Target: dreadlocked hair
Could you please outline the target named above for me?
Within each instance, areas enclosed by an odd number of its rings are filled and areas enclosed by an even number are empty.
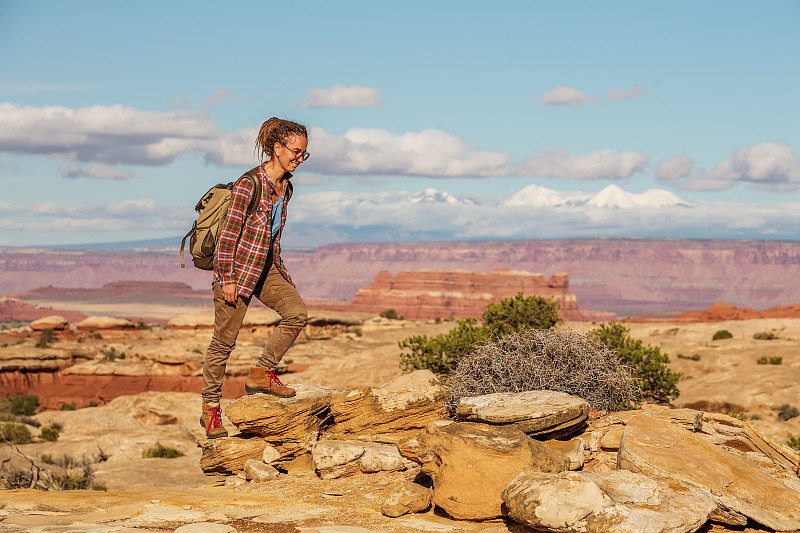
[[[287,120],[272,117],[263,123],[258,134],[255,144],[255,154],[263,161],[272,157],[274,144],[275,142],[284,143],[289,142],[291,137],[298,136],[308,138],[307,130],[305,126],[301,124]]]

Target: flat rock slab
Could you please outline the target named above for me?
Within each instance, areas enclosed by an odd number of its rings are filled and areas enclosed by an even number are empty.
[[[429,422],[446,418],[447,414],[444,402],[445,389],[433,373],[427,370],[420,370],[396,378],[384,386],[375,388],[364,388],[338,394],[331,399],[331,411],[334,417],[336,434],[373,435],[403,431],[421,429]]]
[[[562,432],[572,427],[578,428],[588,420],[589,404],[584,399],[562,392],[542,390],[511,393],[509,392],[462,398],[456,409],[456,415],[462,420],[497,425],[511,425],[531,436],[548,434],[557,430]]]
[[[422,470],[432,478],[434,491],[432,502],[443,509],[454,518],[461,520],[484,520],[504,515],[501,493],[520,472],[533,471],[557,472],[567,470],[569,466],[569,459],[561,453],[552,450],[513,427],[489,427],[485,425],[463,422],[442,421],[431,423],[416,437],[400,443],[400,454],[422,464]]]
[[[741,525],[741,518],[746,517],[777,531],[792,531],[800,529],[800,492],[791,489],[785,484],[752,464],[745,459],[725,450],[690,432],[661,419],[647,415],[640,415],[631,419],[627,425],[621,441],[617,459],[619,468],[653,476],[668,477],[701,489],[712,495],[718,507],[714,520]]]
[[[226,416],[241,432],[260,435],[271,441],[282,442],[300,442],[306,440],[311,433],[319,433],[333,424],[330,408],[331,397],[336,391],[332,389],[318,387],[310,385],[290,385],[296,389],[296,396],[289,398],[280,398],[265,394],[246,395],[231,403],[225,411]]]
[[[712,498],[695,489],[667,480],[660,482],[643,475],[624,471],[606,473],[595,473],[566,472],[557,474],[541,473],[523,473],[516,477],[503,492],[503,499],[507,506],[510,517],[539,531],[550,531],[562,533],[686,533],[698,530],[708,519],[715,506]]]

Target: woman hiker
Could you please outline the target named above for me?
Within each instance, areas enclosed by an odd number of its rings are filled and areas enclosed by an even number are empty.
[[[262,193],[259,208],[248,217],[246,213],[255,187],[250,179],[239,179],[232,190],[228,212],[223,224],[215,254],[213,287],[215,306],[214,333],[204,359],[201,422],[208,438],[226,437],[227,433],[221,422],[220,400],[227,359],[234,348],[249,303],[254,296],[281,316],[281,320],[268,339],[256,366],[250,368],[245,390],[247,394],[264,393],[284,398],[295,396],[295,390],[284,385],[275,374],[275,368],[307,322],[307,310],[280,256],[280,237],[286,220],[287,206],[292,194],[291,174],[307,157],[308,131],[303,125],[273,117],[262,124],[256,140],[256,150],[262,162],[254,171],[260,180]]]

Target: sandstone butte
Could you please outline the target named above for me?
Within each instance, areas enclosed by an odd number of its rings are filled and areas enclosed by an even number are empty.
[[[741,308],[729,303],[716,303],[706,309],[679,313],[668,318],[654,317],[639,317],[625,319],[630,322],[672,322],[685,323],[708,322],[718,322],[732,320],[743,320],[777,318],[800,318],[800,304],[796,304],[784,306],[775,306],[759,311],[747,307]]]
[[[452,317],[457,318],[480,317],[489,303],[495,303],[521,292],[527,296],[535,295],[554,300],[558,304],[561,317],[570,321],[593,320],[613,320],[613,313],[583,311],[579,309],[576,296],[569,291],[569,275],[565,273],[555,273],[547,281],[542,274],[497,268],[491,272],[476,272],[464,270],[421,270],[416,272],[402,271],[393,277],[389,271],[380,271],[369,285],[360,288],[347,308],[353,311],[378,313],[391,309],[406,319],[421,320]]]

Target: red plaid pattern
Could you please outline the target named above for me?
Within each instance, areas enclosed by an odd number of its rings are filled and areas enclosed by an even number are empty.
[[[253,183],[247,179],[240,179],[233,188],[228,212],[223,224],[215,255],[214,268],[214,275],[221,285],[237,284],[238,294],[244,297],[250,297],[258,280],[262,275],[270,250],[272,239],[272,209],[279,196],[278,192],[265,173],[262,165],[252,170],[257,172],[262,184],[262,198],[258,208],[248,219],[246,215],[247,208],[253,193]],[[283,180],[285,193],[281,214],[280,229],[272,247],[273,259],[278,270],[289,283],[294,284],[280,256],[280,239],[287,215],[287,205],[291,195],[292,186],[288,180],[292,175],[287,173]]]

